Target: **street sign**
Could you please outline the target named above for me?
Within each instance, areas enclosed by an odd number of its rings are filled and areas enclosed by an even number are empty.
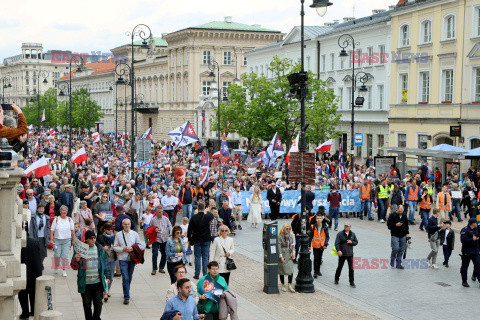
[[[355,134],[354,139],[354,146],[363,146],[363,134]]]
[[[394,167],[396,164],[396,157],[394,156],[375,156],[374,159],[375,172],[377,176],[383,174],[387,173],[386,174],[390,175],[391,168],[389,168],[393,165]]]
[[[115,133],[114,132],[110,132],[109,131],[108,136],[110,139],[114,139],[115,137]]]
[[[135,141],[136,147],[137,162],[138,161],[150,161],[151,159],[151,140],[149,139],[138,139]]]
[[[148,169],[152,168],[152,161],[138,161],[138,169]]]
[[[461,137],[461,126],[450,126],[450,136],[453,137]]]
[[[289,180],[289,182],[300,182],[303,180],[304,184],[313,185],[315,182],[315,153],[309,153],[291,152],[290,155]],[[303,159],[303,167],[302,164],[302,157]]]

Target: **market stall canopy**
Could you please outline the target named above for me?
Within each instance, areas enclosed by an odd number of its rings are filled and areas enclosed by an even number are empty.
[[[399,154],[412,155],[423,157],[437,158],[448,159],[464,159],[463,155],[469,151],[461,148],[457,148],[465,151],[458,152],[460,151],[443,151],[439,152],[440,150],[425,149],[413,148],[389,147],[384,147],[380,150],[385,150],[386,152]]]
[[[480,158],[480,147],[478,148],[477,148],[470,150],[469,151],[467,154],[464,154],[465,158],[468,159],[476,159]]]
[[[440,144],[438,145],[427,149],[429,150],[438,151],[454,152],[461,153],[465,153],[470,151],[468,150],[447,144]]]

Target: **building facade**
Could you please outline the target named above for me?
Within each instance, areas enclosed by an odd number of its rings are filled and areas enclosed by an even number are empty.
[[[341,121],[338,130],[347,134],[348,139],[348,150],[350,150],[351,123],[352,71],[352,64],[355,58],[355,73],[363,72],[369,76],[366,84],[368,91],[363,108],[355,108],[355,133],[363,133],[364,141],[364,147],[356,147],[356,155],[362,158],[372,155],[382,154],[381,148],[388,142],[388,107],[390,67],[388,59],[370,59],[370,57],[389,52],[391,47],[390,14],[384,10],[374,10],[370,16],[357,19],[346,17],[341,24],[338,20],[320,27],[305,27],[305,69],[314,73],[320,79],[326,81],[338,97],[338,108],[337,112],[341,114]],[[294,27],[284,40],[247,52],[250,72],[268,75],[268,65],[275,55],[295,61],[300,60],[300,27]],[[340,52],[339,39],[344,34],[349,34],[354,38],[356,45],[355,55],[352,55],[352,46],[345,48],[350,56],[344,62],[339,56]],[[335,142],[338,150],[339,140]],[[361,85],[357,81],[357,90]]]
[[[212,128],[210,121],[213,109],[216,105],[216,99],[209,99],[210,85],[214,78],[210,76],[209,64],[213,59],[219,64],[219,70],[214,69],[215,81],[218,81],[218,71],[220,75],[219,89],[226,93],[229,84],[236,78],[240,78],[243,73],[247,72],[247,61],[244,56],[244,52],[281,39],[284,35],[278,31],[267,29],[257,25],[247,25],[232,21],[232,17],[225,17],[224,21],[216,21],[162,35],[162,42],[166,47],[157,48],[156,44],[148,49],[138,48],[139,54],[135,53],[135,69],[137,100],[143,98],[144,105],[137,108],[137,134],[141,134],[152,126],[154,139],[168,139],[168,132],[188,121],[192,123],[197,134],[203,143],[216,141],[217,133]],[[122,50],[130,50],[130,45],[111,50],[115,55]],[[241,137],[233,136],[228,139],[237,139]],[[125,94],[130,95],[130,86]],[[212,103],[204,103],[206,98]],[[141,53],[145,57],[139,59]],[[118,95],[122,95],[119,90]]]
[[[480,72],[476,50],[480,34],[478,1],[419,0],[415,1],[401,0],[392,12],[392,47],[397,54],[391,65],[390,107],[389,126],[390,134],[389,143],[391,147],[401,147],[425,149],[443,143],[468,148],[479,146],[479,129],[480,119],[475,105],[480,102],[480,77]],[[462,125],[462,137],[450,137],[450,127]],[[408,165],[418,165],[422,158],[408,160]]]
[[[70,72],[68,63],[59,58],[64,54],[70,55],[72,52],[56,50],[48,50],[45,54],[42,43],[22,43],[21,54],[11,57],[5,58],[0,66],[0,79],[2,79],[0,91],[3,103],[15,103],[21,107],[27,105],[32,97],[38,93],[42,94],[50,88],[54,88],[56,80]],[[46,84],[43,80],[47,80]]]
[[[115,63],[110,60],[100,62],[88,63],[81,67],[79,72],[72,72],[72,92],[83,89],[87,90],[89,97],[82,106],[84,109],[85,121],[90,124],[89,128],[94,128],[94,125],[104,132],[115,132],[116,127],[116,123],[121,123],[116,121],[115,115],[120,113],[116,113],[117,109],[116,98],[117,93],[115,83]],[[90,120],[88,112],[91,99],[102,108],[100,110],[103,116],[101,120],[95,124]],[[57,80],[57,88],[66,87],[69,85],[70,73]],[[68,100],[68,93],[66,98]]]

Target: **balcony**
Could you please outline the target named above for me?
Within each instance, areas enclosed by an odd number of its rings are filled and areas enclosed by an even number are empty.
[[[157,114],[158,112],[158,104],[156,103],[146,103],[142,104],[137,104],[136,108],[134,109],[138,112],[144,114]]]

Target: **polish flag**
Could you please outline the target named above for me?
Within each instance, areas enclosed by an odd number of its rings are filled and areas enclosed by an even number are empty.
[[[34,149],[35,147],[35,151],[38,152],[39,150],[39,144],[37,139]]]
[[[221,154],[221,152],[220,151],[216,151],[218,152],[214,153],[212,157],[215,158],[220,158]]]
[[[95,144],[100,142],[100,136],[98,132],[94,132],[92,135],[92,139],[94,139],[93,143]]]
[[[82,147],[73,155],[71,159],[72,161],[73,162],[78,165],[82,162],[85,161],[87,161],[87,157],[86,152],[84,148],[85,147]]]
[[[52,129],[46,133],[48,133],[50,135],[46,138],[49,139],[54,139],[54,138],[56,135],[56,133],[54,129]]]
[[[166,153],[167,149],[166,145],[164,146],[160,149],[160,154],[165,153]]]
[[[330,151],[333,141],[332,139],[331,139],[327,141],[315,148],[315,152],[325,152]]]
[[[33,170],[38,178],[48,175],[51,175],[51,171],[48,165],[46,158],[43,156],[42,158],[35,162],[30,165],[24,172],[28,178],[28,176],[30,176]]]
[[[289,157],[291,152],[299,152],[299,134],[297,134],[297,136],[294,141],[286,157],[286,163],[289,163]]]
[[[167,170],[170,170],[171,166],[170,168],[170,164],[167,164],[163,167]]]
[[[125,146],[124,145],[124,140],[122,137],[119,141],[121,147]]]
[[[46,120],[45,115],[45,108],[43,111],[41,122],[44,122]]]
[[[103,171],[102,171],[98,174],[97,179],[97,183],[102,183],[104,176]]]

